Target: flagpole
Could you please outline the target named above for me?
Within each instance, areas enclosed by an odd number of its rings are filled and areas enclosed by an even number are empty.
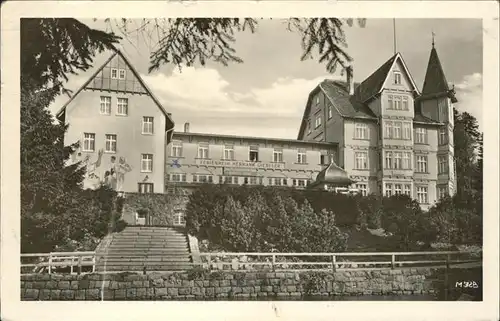
[[[394,17],[393,22],[393,33],[394,49],[394,56],[397,52],[397,48],[396,35],[396,20]]]

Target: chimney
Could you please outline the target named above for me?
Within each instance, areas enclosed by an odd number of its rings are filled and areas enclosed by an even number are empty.
[[[353,72],[353,68],[352,66],[348,66],[346,70],[348,87],[349,93],[350,96],[354,95],[354,81]]]
[[[189,133],[189,125],[190,125],[187,121],[184,125],[184,131],[185,133]]]

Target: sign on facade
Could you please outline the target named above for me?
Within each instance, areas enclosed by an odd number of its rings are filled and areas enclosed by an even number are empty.
[[[196,165],[220,167],[244,168],[251,169],[284,169],[286,164],[282,163],[265,163],[259,162],[243,161],[221,160],[214,160],[196,159]]]

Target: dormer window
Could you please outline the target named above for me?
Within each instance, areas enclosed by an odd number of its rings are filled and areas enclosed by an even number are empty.
[[[401,84],[402,80],[401,78],[402,76],[400,72],[394,72],[394,84],[399,85]]]

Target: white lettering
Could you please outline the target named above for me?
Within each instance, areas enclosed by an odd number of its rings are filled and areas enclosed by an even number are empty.
[[[284,163],[267,163],[257,162],[243,161],[221,160],[213,160],[197,159],[196,162],[197,165],[224,167],[259,169],[284,169]]]

